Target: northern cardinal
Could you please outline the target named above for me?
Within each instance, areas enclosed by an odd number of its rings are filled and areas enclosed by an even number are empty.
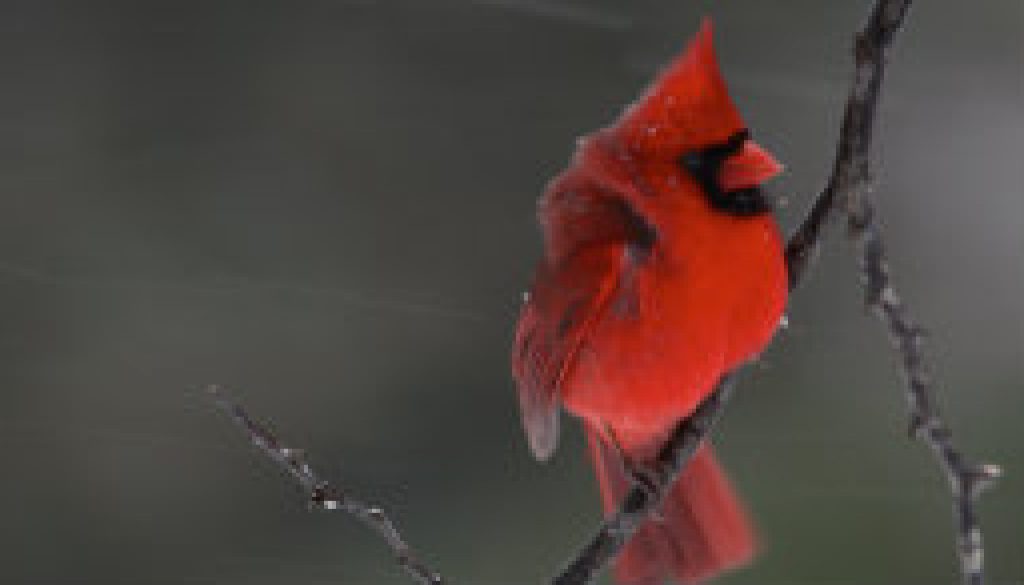
[[[615,123],[580,140],[570,166],[549,184],[540,201],[538,213],[546,248],[519,317],[512,360],[524,425],[534,456],[544,461],[557,444],[560,406],[583,421],[606,513],[614,510],[643,466],[650,463],[676,424],[690,415],[724,373],[755,357],[769,342],[782,318],[788,292],[782,239],[761,184],[782,171],[779,163],[752,141],[717,69],[710,22],[705,22],[693,41],[636,103],[627,108]],[[744,510],[705,442],[663,500],[659,510],[639,528],[616,562],[616,579],[625,584],[657,583],[669,578],[690,584],[750,560],[756,541]]]

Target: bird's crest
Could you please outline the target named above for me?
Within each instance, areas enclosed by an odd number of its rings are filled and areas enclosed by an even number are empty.
[[[666,68],[640,99],[633,103],[623,114],[615,126],[629,147],[648,156],[679,156],[686,152],[724,141],[737,132],[744,129],[745,125],[730,97],[719,69],[713,43],[712,23],[706,18],[699,31],[683,53]]]

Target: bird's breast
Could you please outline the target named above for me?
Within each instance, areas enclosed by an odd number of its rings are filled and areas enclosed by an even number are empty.
[[[781,319],[786,300],[786,280],[781,236],[771,215],[741,219],[692,209],[689,214],[659,225],[657,241],[649,251],[641,254],[624,245],[622,267],[615,290],[588,332],[560,387],[565,407],[577,415],[613,429],[623,436],[661,434],[691,413],[724,373],[756,356],[770,340]]]

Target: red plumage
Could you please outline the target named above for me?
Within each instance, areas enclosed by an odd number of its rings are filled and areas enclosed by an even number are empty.
[[[718,71],[707,23],[687,49],[616,123],[581,140],[570,166],[549,184],[538,207],[546,248],[517,327],[513,363],[525,429],[536,457],[546,460],[557,444],[559,406],[584,420],[606,512],[614,509],[628,486],[621,456],[640,466],[651,460],[674,426],[693,412],[722,374],[756,356],[770,340],[783,314],[787,290],[781,235],[758,186],[782,168],[750,139]],[[624,583],[653,583],[667,577],[691,583],[748,560],[755,549],[752,531],[728,483],[705,444],[665,499],[659,514],[642,526],[617,561],[617,577]]]

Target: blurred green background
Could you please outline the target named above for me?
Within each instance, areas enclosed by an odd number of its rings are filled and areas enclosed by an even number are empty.
[[[565,164],[576,137],[610,121],[711,13],[724,72],[757,138],[789,166],[774,188],[791,196],[780,218],[788,228],[827,176],[849,76],[851,34],[866,13],[868,1],[719,2],[579,0],[348,1],[344,2],[4,2],[0,12],[0,380],[3,384],[0,582],[9,583],[407,584],[379,541],[346,517],[307,512],[296,490],[213,409],[198,388],[222,383],[341,485],[388,508],[426,559],[457,584],[543,583],[591,532],[598,521],[597,494],[573,423],[552,463],[534,464],[522,439],[507,362],[517,305],[540,250],[533,205],[544,183]],[[1024,387],[1024,197],[1022,191],[1024,8],[1019,0],[970,4],[948,1],[917,4],[893,56],[878,129],[878,196],[896,278],[915,314],[929,327],[941,401],[960,442],[971,455],[1003,464],[1007,478],[981,504],[992,584],[1020,584],[1024,578]],[[765,548],[755,565],[721,580],[732,585],[955,583],[950,504],[944,479],[923,447],[906,439],[905,405],[894,358],[880,325],[861,308],[851,251],[834,229],[818,267],[792,301],[790,325],[743,384],[715,440],[758,521]]]

